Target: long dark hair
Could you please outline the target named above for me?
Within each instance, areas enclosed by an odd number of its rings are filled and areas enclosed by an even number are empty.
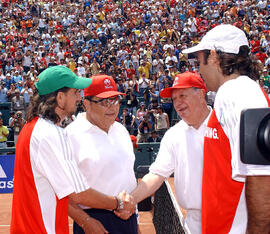
[[[254,55],[250,55],[250,51],[248,47],[249,46],[241,46],[239,49],[239,54],[225,53],[217,49],[216,52],[218,56],[220,64],[220,67],[222,71],[223,75],[230,75],[234,73],[239,73],[240,75],[244,75],[248,76],[254,80],[259,80],[262,69],[262,65]],[[204,55],[204,63],[207,64],[207,60],[209,55],[210,55],[210,51],[209,50],[205,50],[203,51]]]
[[[44,95],[39,95],[36,89],[35,90],[27,111],[26,118],[28,122],[32,120],[34,118],[38,116],[42,116],[44,118],[52,121],[56,124],[57,123],[61,120],[57,113],[56,114],[55,110],[57,106],[56,95],[57,97],[58,92],[66,92],[70,89],[66,87],[64,87],[54,92]]]

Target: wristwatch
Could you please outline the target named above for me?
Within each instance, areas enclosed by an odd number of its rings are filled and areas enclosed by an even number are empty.
[[[122,199],[118,196],[117,199],[118,197],[118,209],[120,209],[120,210],[124,208],[124,203]]]

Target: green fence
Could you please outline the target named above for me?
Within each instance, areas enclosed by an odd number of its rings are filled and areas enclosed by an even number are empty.
[[[161,143],[139,143],[138,146],[138,148],[135,153],[135,158],[134,169],[136,173],[138,166],[151,165],[154,161],[156,157],[159,150],[160,144]],[[15,154],[15,147],[8,147],[6,148],[0,148],[0,154]]]
[[[158,152],[160,145],[160,143],[138,143],[138,148],[136,152],[135,153],[135,158],[134,169],[136,173],[136,171],[138,166],[143,165],[151,165],[154,161]]]
[[[9,147],[5,148],[0,148],[0,154],[5,154],[3,153],[8,154],[15,154],[15,147]]]

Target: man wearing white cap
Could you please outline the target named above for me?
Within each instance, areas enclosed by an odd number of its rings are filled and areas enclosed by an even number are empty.
[[[186,233],[197,234],[201,233],[201,192],[202,180],[203,158],[203,142],[209,116],[210,110],[207,106],[205,96],[207,91],[204,82],[198,74],[189,72],[185,72],[176,76],[174,83],[172,87],[163,89],[160,94],[162,98],[172,98],[174,107],[182,120],[167,131],[162,139],[159,152],[155,161],[151,166],[148,174],[144,176],[142,180],[135,190],[131,193],[136,203],[141,201],[155,192],[160,187],[164,180],[174,173],[174,182],[177,200],[181,207],[187,210],[187,215],[185,220],[181,220]]]
[[[243,164],[240,160],[240,142],[239,138],[240,114],[243,109],[263,107],[264,108],[270,105],[269,99],[254,80],[259,79],[260,71],[257,61],[250,57],[249,52],[249,44],[244,32],[236,27],[229,25],[218,25],[204,36],[199,44],[189,49],[183,50],[183,54],[196,53],[200,66],[200,73],[205,80],[207,88],[211,91],[217,91],[213,111],[208,122],[208,130],[205,137],[204,148],[204,161],[202,191],[202,233],[246,233],[246,229],[251,233],[269,233],[270,227],[270,205],[269,201],[270,187],[270,167]],[[247,220],[247,209],[249,214]]]
[[[100,192],[109,196],[116,196],[124,190],[129,194],[136,186],[136,180],[133,168],[134,166],[135,156],[133,150],[133,146],[127,129],[121,124],[115,121],[119,111],[119,102],[124,93],[118,92],[116,84],[112,77],[107,75],[96,75],[92,77],[92,85],[84,89],[84,104],[86,112],[79,115],[76,120],[67,126],[67,130],[68,136],[72,144],[73,151],[80,170],[85,177],[90,187]],[[82,216],[87,214],[91,217],[95,218],[101,222],[109,233],[114,234],[137,234],[137,220],[136,215],[129,211],[128,212],[127,220],[122,220],[114,214],[113,210],[103,209],[92,209],[96,207],[83,205],[81,212]],[[75,222],[73,228],[74,234],[81,234],[85,231],[80,227],[81,219],[78,216],[74,217]],[[69,215],[73,217],[75,213],[70,211]],[[120,208],[122,201],[118,196]],[[77,208],[76,213],[80,212]]]

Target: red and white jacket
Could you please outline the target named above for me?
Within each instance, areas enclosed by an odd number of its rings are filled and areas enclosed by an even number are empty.
[[[13,233],[69,233],[68,220],[68,195],[74,192],[80,192],[89,188],[84,177],[80,172],[74,159],[71,147],[64,130],[50,121],[36,117],[25,125],[21,131],[16,146],[14,176],[14,183],[13,198],[11,227],[10,232]]]
[[[239,132],[241,111],[250,108],[261,108],[270,107],[270,100],[260,88],[258,84],[246,76],[241,76],[236,79],[228,81],[221,86],[217,93],[213,110],[210,117],[204,143],[204,160],[203,171],[202,194],[202,233],[205,234],[233,233],[237,234],[246,233],[247,217],[247,211],[245,199],[244,187],[245,177],[249,175],[270,175],[270,166],[260,166],[243,164],[240,160],[240,153]]]

